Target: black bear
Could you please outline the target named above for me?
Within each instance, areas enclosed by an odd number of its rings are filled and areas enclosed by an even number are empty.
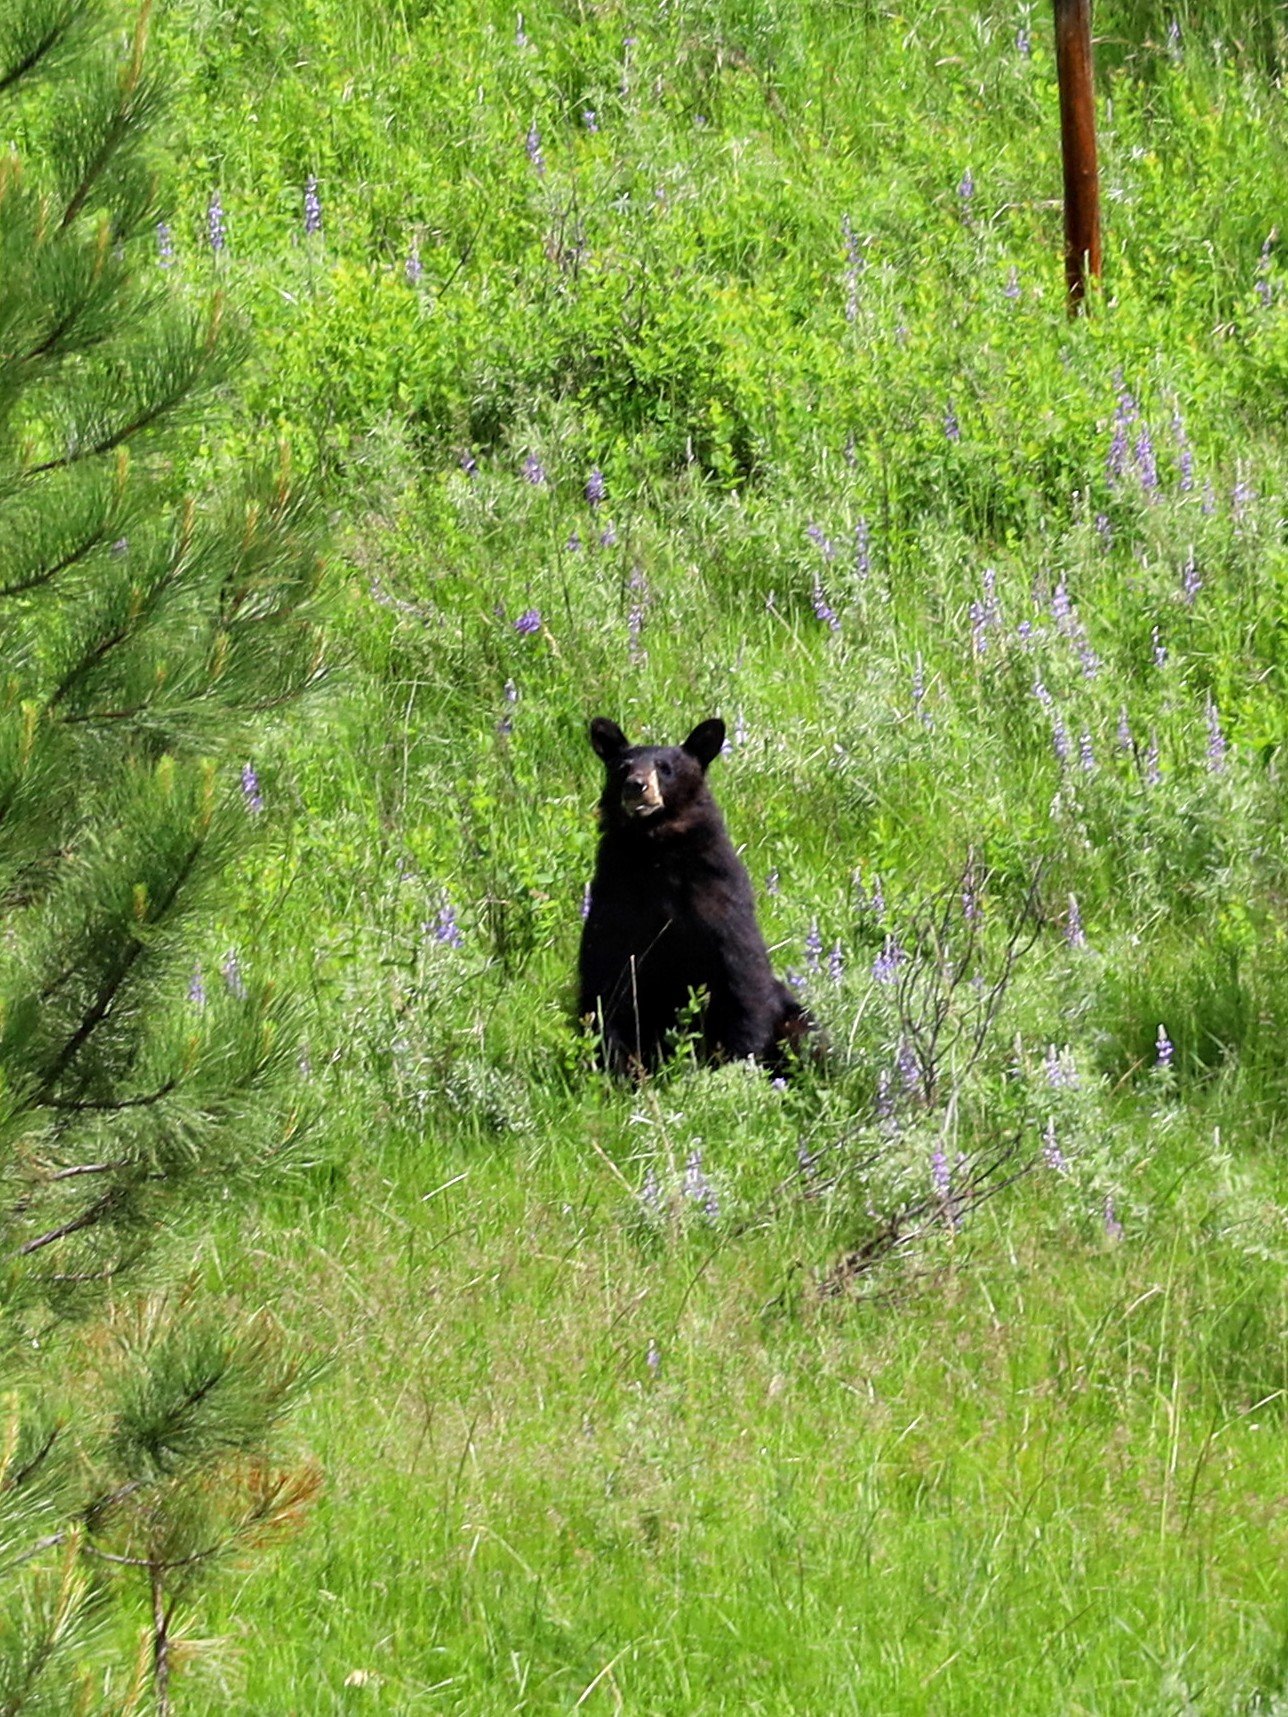
[[[756,918],[751,884],[707,784],[707,769],[724,744],[725,726],[718,718],[704,721],[678,746],[631,746],[615,722],[599,716],[590,725],[590,743],[607,768],[599,809],[601,836],[580,949],[580,1014],[599,1033],[603,1064],[616,1073],[656,1067],[691,996],[699,998],[695,1024],[700,1055],[713,1061],[754,1056],[776,1070],[785,1069],[811,1026],[807,1014],[788,988],[775,977]]]

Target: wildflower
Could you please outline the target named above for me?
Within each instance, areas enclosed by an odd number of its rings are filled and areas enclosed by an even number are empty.
[[[931,1158],[931,1175],[932,1185],[936,1195],[943,1203],[948,1204],[951,1192],[951,1177],[947,1157],[941,1144],[937,1144]]]
[[[947,439],[952,442],[959,442],[961,437],[960,427],[951,398],[947,404],[944,419],[944,432]]]
[[[462,451],[458,459],[459,467],[466,477],[472,480],[478,475],[479,466],[469,449]]]
[[[1222,772],[1225,765],[1227,743],[1221,727],[1218,709],[1209,694],[1206,706],[1206,714],[1208,734],[1207,751],[1207,762],[1209,770],[1214,773]]]
[[[1054,700],[1042,681],[1040,677],[1035,679],[1032,689],[1032,693],[1042,707],[1050,711],[1054,706]]]
[[[809,971],[816,972],[820,969],[822,952],[822,940],[817,919],[814,919],[805,942],[805,950]]]
[[[312,173],[308,176],[304,193],[304,227],[307,237],[319,234],[322,228],[322,212],[317,177]]]
[[[1080,765],[1084,773],[1091,774],[1096,773],[1096,765],[1092,737],[1089,731],[1084,729],[1081,734],[1079,744],[1079,753]]]
[[[170,225],[163,221],[156,223],[156,236],[158,255],[158,261],[161,267],[168,268],[173,265],[175,258],[175,252]]]
[[[656,1213],[661,1207],[661,1190],[655,1168],[650,1164],[639,1194],[639,1200],[647,1212]]]
[[[1066,1075],[1061,1056],[1055,1045],[1050,1043],[1047,1050],[1044,1065],[1048,1084],[1054,1089],[1059,1089],[1067,1083]]]
[[[1080,661],[1084,677],[1089,680],[1094,680],[1097,676],[1101,665],[1099,657],[1084,634],[1082,634],[1078,648]]]
[[[659,1346],[654,1338],[650,1338],[646,1354],[646,1363],[651,1374],[655,1376],[660,1372],[661,1358]]]
[[[597,133],[600,129],[597,118],[597,113],[593,110],[583,110],[582,117],[583,124],[586,130],[591,133]]]
[[[964,211],[969,214],[975,190],[975,186],[971,169],[967,166],[957,187],[957,194]]]
[[[225,248],[227,243],[227,229],[219,192],[216,188],[211,195],[208,208],[207,225],[208,242],[212,251],[217,254]]]
[[[1120,749],[1125,753],[1134,753],[1135,746],[1129,723],[1128,716],[1125,705],[1120,707],[1117,731],[1117,739]]]
[[[529,453],[525,459],[522,473],[524,480],[536,487],[546,487],[547,479],[543,466],[535,454]]]
[[[881,953],[876,956],[872,968],[872,977],[875,982],[885,984],[893,982],[899,966],[905,957],[894,936],[887,936]]]
[[[601,548],[607,548],[615,546],[618,539],[614,524],[610,520],[600,532],[598,541]]]
[[[529,39],[525,31],[523,13],[516,13],[515,46],[521,50],[529,46]]]
[[[834,609],[830,606],[825,593],[820,583],[816,581],[814,587],[812,597],[812,603],[815,614],[818,619],[826,623],[833,632],[840,631],[840,621]]]
[[[1124,1236],[1124,1231],[1121,1223],[1116,1216],[1114,1204],[1112,1197],[1107,1195],[1105,1199],[1103,1213],[1103,1220],[1106,1237],[1113,1242],[1120,1242]]]
[[[1187,605],[1193,606],[1203,582],[1197,567],[1192,546],[1188,554],[1182,581],[1182,592]]]
[[[111,555],[116,559],[122,558],[129,552],[129,540],[125,535],[113,541],[110,550]]]
[[[188,1001],[199,1009],[204,1007],[206,1003],[206,992],[203,973],[201,965],[197,964],[194,969],[189,982],[187,993]]]
[[[982,915],[973,863],[967,867],[963,880],[961,899],[963,918],[969,926],[977,923],[982,919]]]
[[[885,917],[885,900],[881,878],[878,873],[874,873],[872,887],[871,906],[874,915],[879,921]]]
[[[1109,517],[1103,513],[1099,513],[1095,521],[1095,528],[1103,546],[1106,550],[1112,547],[1113,537],[1113,528]]]
[[[507,704],[513,704],[517,703],[519,696],[517,685],[512,678],[508,678],[504,684],[503,695]]]
[[[891,1079],[889,1070],[884,1068],[879,1072],[875,1102],[876,1113],[880,1120],[892,1120],[894,1113],[894,1104],[891,1092]]]
[[[870,536],[868,520],[862,516],[856,524],[854,533],[855,541],[855,577],[860,581],[866,580],[870,572]]]
[[[1165,645],[1161,642],[1160,627],[1156,624],[1152,630],[1152,647],[1154,663],[1157,668],[1162,669],[1165,665],[1168,653]]]
[[[1184,494],[1192,491],[1194,485],[1193,470],[1193,450],[1189,443],[1181,413],[1178,406],[1173,409],[1172,421],[1173,437],[1176,445],[1179,477],[1179,488]]]
[[[1021,58],[1026,59],[1031,58],[1032,48],[1031,33],[1027,19],[1019,25],[1016,36],[1016,49]]]
[[[1256,270],[1256,281],[1255,288],[1258,299],[1263,308],[1268,309],[1273,301],[1273,285],[1270,278],[1271,268],[1271,254],[1278,237],[1278,230],[1275,226],[1268,234],[1263,244]]]
[[[1058,761],[1063,765],[1068,765],[1071,755],[1071,747],[1067,729],[1063,719],[1058,713],[1054,713],[1052,719],[1052,733],[1053,747]]]
[[[914,1097],[920,1095],[923,1087],[922,1070],[916,1051],[908,1040],[904,1038],[901,1042],[896,1058],[895,1066],[907,1094]]]
[[[1070,893],[1068,897],[1068,912],[1064,932],[1066,942],[1071,948],[1080,949],[1087,945],[1079,906],[1074,894]]]
[[[852,323],[857,319],[859,303],[859,281],[865,265],[860,242],[854,232],[848,215],[842,217],[842,229],[846,250],[846,269],[845,274],[847,289],[846,309],[845,313],[847,322]]]
[[[252,764],[248,761],[243,766],[241,773],[241,786],[248,810],[252,815],[263,813],[264,805],[257,774]]]
[[[765,891],[767,895],[776,896],[780,894],[780,882],[778,869],[774,868],[768,873],[765,883]]]
[[[230,994],[237,1000],[244,1000],[248,994],[235,951],[229,949],[221,965],[221,975]]]
[[[1156,1066],[1165,1069],[1170,1067],[1174,1054],[1174,1046],[1168,1036],[1164,1025],[1160,1022],[1156,1042]]]
[[[1162,777],[1159,762],[1159,748],[1156,733],[1151,731],[1150,740],[1146,755],[1144,769],[1146,784],[1151,787],[1156,787],[1161,783]]]
[[[1043,1155],[1047,1166],[1057,1173],[1063,1175],[1069,1173],[1069,1165],[1057,1141],[1054,1118],[1049,1117],[1043,1136]]]
[[[797,1155],[799,1172],[807,1181],[815,1178],[817,1167],[817,1155],[809,1150],[807,1144],[802,1140],[798,1146]]]
[[[588,503],[593,507],[598,506],[606,497],[606,486],[603,474],[598,466],[593,466],[585,486],[585,493]]]
[[[1240,473],[1232,490],[1231,497],[1232,510],[1236,520],[1241,519],[1248,506],[1256,497],[1250,481]]]
[[[696,1147],[688,1158],[683,1189],[686,1197],[700,1204],[709,1219],[713,1220],[719,1215],[718,1199],[714,1188],[705,1176],[702,1165],[702,1150]]]
[[[404,264],[404,271],[407,282],[414,287],[418,284],[422,277],[424,271],[417,241],[413,240]]]
[[[581,906],[581,916],[584,921],[589,917],[592,905],[592,889],[589,881],[585,884]]]
[[[578,532],[574,529],[570,534],[565,545],[566,551],[573,554],[579,553],[582,548],[582,541]]]
[[[1152,496],[1157,492],[1159,485],[1156,463],[1151,436],[1147,424],[1142,420],[1134,448],[1134,459],[1142,487],[1147,494]]]
[[[844,957],[841,943],[838,938],[831,951],[828,960],[828,972],[831,982],[837,986],[841,983],[844,971]]]
[[[538,177],[544,176],[546,169],[540,141],[540,134],[535,121],[530,125],[525,142],[525,148],[530,161]]]
[[[1169,23],[1167,33],[1167,53],[1173,63],[1179,63],[1183,57],[1181,30],[1178,19],[1173,17]]]
[[[1077,623],[1073,616],[1072,604],[1062,579],[1057,584],[1051,600],[1051,612],[1058,629],[1068,636],[1076,627]]]
[[[806,528],[805,534],[819,549],[825,560],[831,561],[835,555],[835,548],[817,523],[810,523]]]
[[[1201,511],[1204,516],[1212,516],[1216,511],[1217,504],[1215,492],[1211,479],[1206,479],[1204,487],[1204,491],[1201,506]]]
[[[1009,270],[1003,290],[1003,296],[1011,302],[1018,302],[1021,297],[1021,291],[1018,267],[1012,266]]]
[[[433,930],[434,940],[439,944],[454,948],[461,948],[465,942],[457,921],[455,909],[450,901],[445,901],[438,914],[437,922]]]

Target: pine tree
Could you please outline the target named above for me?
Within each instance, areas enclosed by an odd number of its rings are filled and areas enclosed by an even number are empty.
[[[185,436],[240,353],[219,302],[192,304],[158,263],[153,130],[161,93],[144,60],[147,10],[126,21],[111,0],[0,0],[0,137],[23,140],[0,148],[0,1198],[0,1713],[87,1709],[103,1698],[103,1663],[89,1692],[96,1640],[119,1639],[112,1597],[133,1582],[147,1614],[147,1673],[164,1712],[184,1603],[205,1568],[289,1520],[311,1492],[313,1475],[273,1470],[266,1451],[301,1382],[264,1322],[227,1327],[194,1286],[157,1293],[158,1257],[175,1259],[202,1198],[245,1198],[293,1146],[297,1031],[290,1006],[261,975],[210,959],[221,880],[268,826],[253,774],[238,775],[254,736],[320,675],[320,641],[314,610],[320,547],[314,514],[283,470],[209,503],[183,496]]]

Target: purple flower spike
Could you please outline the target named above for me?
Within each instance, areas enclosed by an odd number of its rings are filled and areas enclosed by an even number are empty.
[[[540,631],[542,624],[542,617],[539,610],[533,607],[527,609],[513,622],[514,630],[522,636],[530,636]]]
[[[595,507],[602,503],[606,496],[606,486],[603,474],[598,466],[593,466],[585,486],[586,499],[591,506]]]
[[[451,902],[447,901],[440,909],[433,933],[435,941],[442,945],[460,949],[465,942],[457,921],[455,909]]]
[[[304,195],[304,224],[306,236],[318,235],[322,229],[322,212],[317,179],[314,174],[310,174],[307,180]]]
[[[248,811],[252,814],[258,815],[264,811],[264,803],[261,793],[257,773],[249,761],[243,765],[241,776],[241,784]]]
[[[546,168],[542,151],[538,127],[534,121],[530,126],[525,141],[525,148],[530,161],[538,177],[544,176]]]
[[[1043,1157],[1048,1167],[1058,1174],[1065,1175],[1069,1173],[1069,1165],[1057,1141],[1054,1118],[1050,1117],[1043,1136]]]
[[[212,191],[208,207],[207,226],[208,241],[213,252],[217,254],[225,248],[227,243],[227,230],[219,190]]]
[[[866,580],[870,573],[870,533],[868,521],[865,517],[861,517],[855,527],[855,577],[860,581]]]
[[[935,1194],[943,1203],[948,1204],[951,1194],[951,1177],[947,1157],[942,1145],[936,1145],[931,1161],[931,1180]]]
[[[529,453],[525,459],[522,473],[525,481],[536,487],[544,487],[548,484],[544,468],[535,454]]]
[[[836,556],[834,546],[817,523],[811,523],[807,525],[805,534],[809,539],[821,552],[825,560],[830,561]]]
[[[1182,582],[1182,592],[1187,605],[1193,606],[1203,582],[1196,563],[1192,546],[1188,554]]]
[[[589,917],[592,905],[592,892],[591,885],[588,881],[585,885],[581,907],[581,916],[584,921]]]
[[[1106,1196],[1103,1212],[1103,1220],[1106,1237],[1112,1242],[1116,1243],[1122,1241],[1124,1232],[1121,1222],[1117,1219],[1113,1200],[1111,1196]]]
[[[1071,948],[1080,949],[1087,945],[1079,906],[1075,896],[1071,892],[1068,898],[1068,911],[1064,933],[1066,942]]]
[[[838,985],[842,982],[844,971],[844,957],[841,943],[839,939],[834,945],[828,958],[828,973],[832,983]]]
[[[229,950],[221,966],[221,973],[229,993],[237,1000],[245,1000],[248,992],[240,968],[235,950]]]
[[[872,976],[875,982],[885,984],[893,982],[904,957],[902,950],[892,936],[887,936],[881,953],[875,958],[872,968]]]
[[[827,624],[833,632],[838,632],[840,628],[840,621],[834,610],[830,605],[821,584],[815,583],[812,599],[813,608],[817,618]]]
[[[586,130],[591,133],[596,133],[600,130],[595,110],[583,110],[582,117],[583,124]]]
[[[961,438],[960,427],[953,403],[950,399],[946,407],[944,419],[944,432],[947,439],[952,442],[959,442]]]
[[[1166,1069],[1171,1065],[1174,1054],[1174,1046],[1168,1036],[1164,1025],[1160,1023],[1156,1040],[1156,1066]]]
[[[1011,302],[1018,302],[1021,297],[1021,289],[1019,281],[1019,268],[1013,265],[1008,272],[1007,279],[1003,289],[1003,296]]]
[[[421,280],[424,270],[417,242],[413,239],[404,266],[405,277],[409,285],[416,286]]]
[[[661,1365],[661,1356],[658,1344],[654,1338],[650,1338],[646,1354],[646,1361],[650,1374],[654,1376],[658,1375]]]
[[[817,918],[812,923],[805,942],[806,961],[810,971],[815,972],[820,970],[823,944]]]
[[[204,1008],[206,1001],[206,992],[203,973],[199,963],[194,969],[189,982],[187,994],[189,1002],[199,1009]]]
[[[964,210],[969,211],[975,193],[975,185],[969,165],[965,170],[957,188],[957,194]]]
[[[168,268],[173,265],[175,258],[175,250],[171,230],[166,222],[160,220],[155,227],[159,265],[164,268]]]

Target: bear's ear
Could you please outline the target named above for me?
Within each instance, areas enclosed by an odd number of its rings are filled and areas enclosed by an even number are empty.
[[[702,723],[694,729],[684,741],[682,749],[698,761],[705,772],[724,745],[726,731],[724,722],[714,717]]]
[[[605,763],[610,764],[616,760],[624,750],[628,749],[628,741],[619,726],[608,718],[596,717],[591,721],[589,733],[591,746],[596,753]]]

